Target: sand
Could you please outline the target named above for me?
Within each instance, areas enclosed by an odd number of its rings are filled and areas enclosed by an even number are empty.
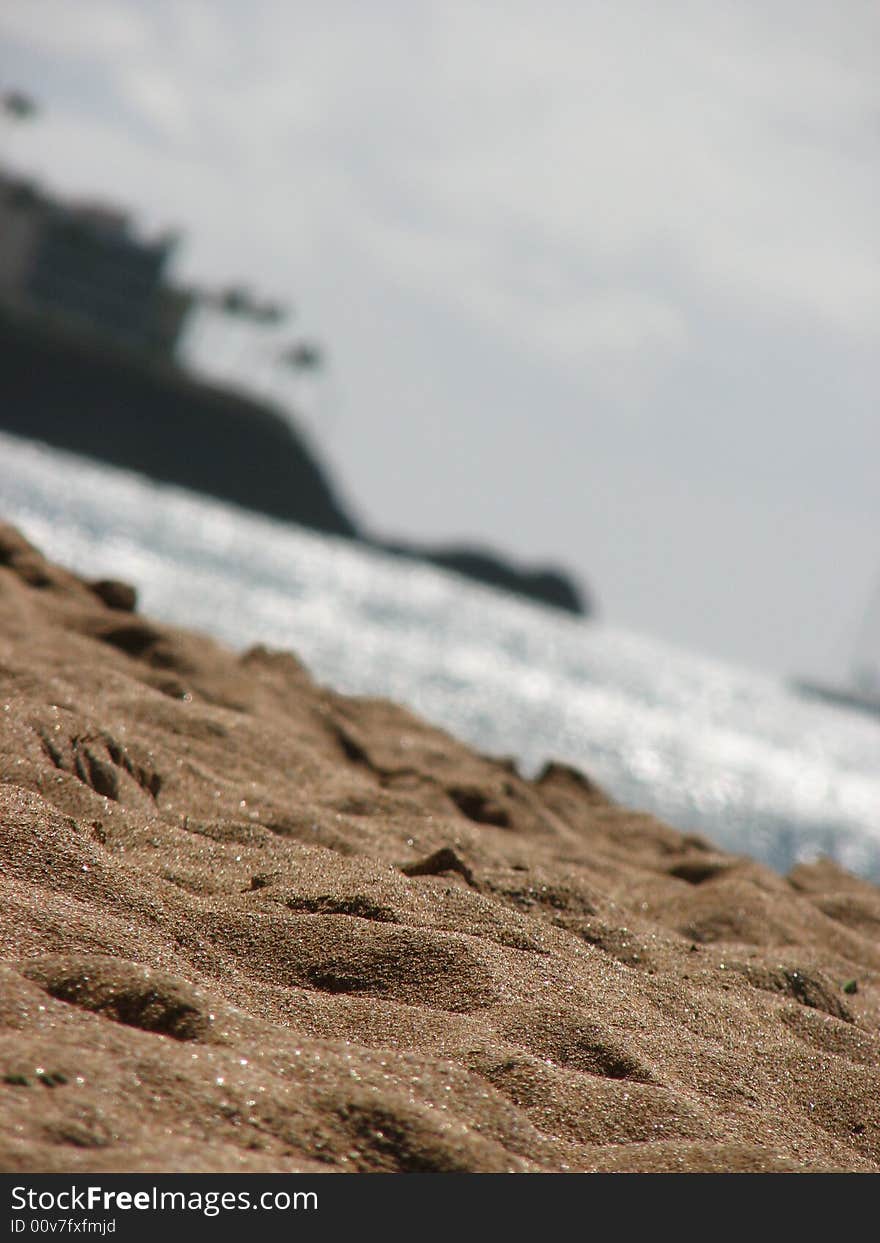
[[[204,636],[142,619],[125,585],[87,582],[47,562],[12,527],[0,527],[0,1165],[4,1171],[875,1171],[880,1169],[880,890],[823,860],[784,876],[610,801],[588,778],[560,764],[527,781],[512,762],[484,756],[392,703],[344,697],[316,684],[295,656],[258,647],[238,655]]]

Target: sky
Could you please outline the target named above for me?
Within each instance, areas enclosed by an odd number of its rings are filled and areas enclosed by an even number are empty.
[[[880,214],[877,149],[880,135],[880,7],[867,0],[543,0],[249,0],[6,0],[0,8],[0,86],[28,90],[42,105],[39,119],[0,132],[0,158],[60,191],[129,205],[144,229],[181,229],[175,276],[210,287],[239,282],[296,308],[285,337],[319,341],[327,353],[323,379],[293,392],[264,366],[282,339],[244,337],[203,318],[188,342],[197,362],[299,400],[304,424],[357,519],[380,535],[492,545],[521,560],[566,566],[594,595],[603,622],[769,672],[835,677],[847,672],[880,577]],[[867,646],[880,662],[880,616]]]

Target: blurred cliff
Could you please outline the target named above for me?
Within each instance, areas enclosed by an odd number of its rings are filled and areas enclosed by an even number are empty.
[[[322,532],[359,540],[400,556],[425,560],[474,579],[581,615],[591,612],[584,593],[564,572],[552,567],[518,567],[490,550],[467,547],[425,548],[400,541],[386,542],[360,530],[345,508],[311,446],[277,407],[248,393],[197,378],[179,363],[178,347],[189,318],[206,308],[269,325],[283,321],[286,311],[277,304],[255,301],[245,289],[231,288],[216,294],[175,285],[167,275],[178,241],[176,234],[140,237],[126,212],[106,203],[64,201],[27,180],[0,170],[0,429],[147,474],[157,480],[191,488]],[[320,367],[322,353],[314,346],[300,341],[283,352],[283,365],[305,370]]]

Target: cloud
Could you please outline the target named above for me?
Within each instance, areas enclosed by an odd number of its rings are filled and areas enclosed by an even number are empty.
[[[877,85],[864,39],[879,26],[868,7],[854,4],[855,21],[829,17],[825,6],[797,6],[786,26],[782,6],[716,4],[673,7],[509,4],[416,6],[417,18],[401,3],[334,7],[257,4],[247,9],[188,1],[114,4],[90,0],[72,6],[39,0],[12,5],[0,20],[10,35],[58,55],[115,60],[111,77],[122,109],[182,147],[261,182],[272,195],[296,187],[308,211],[393,261],[429,294],[461,305],[460,288],[471,290],[466,304],[520,339],[531,311],[510,290],[518,265],[536,265],[516,244],[524,235],[552,285],[560,283],[546,254],[565,252],[567,267],[599,279],[572,297],[544,296],[540,279],[531,291],[541,312],[560,323],[568,305],[572,327],[547,335],[546,344],[585,332],[597,348],[640,350],[647,338],[678,351],[682,338],[682,308],[651,284],[647,270],[658,255],[715,295],[777,304],[781,312],[825,319],[834,330],[860,332],[876,314],[878,242],[870,211],[869,121],[877,114]],[[245,186],[231,187],[229,212],[239,211]]]
[[[119,90],[120,97],[149,125],[153,126],[167,142],[178,144],[192,137],[195,127],[187,92],[181,89],[180,85],[162,71],[157,71],[152,65],[140,63],[132,66],[120,75]]]
[[[10,0],[0,11],[0,29],[6,36],[30,47],[68,57],[84,57],[97,60],[109,55],[126,55],[150,45],[151,22],[148,14],[140,12],[136,3],[116,3],[112,0],[90,0],[75,7],[63,0]]]
[[[292,256],[337,244],[385,276],[556,364],[588,358],[594,378],[606,367],[611,390],[619,392],[626,354],[640,362],[639,393],[649,372],[676,362],[699,335],[692,290],[711,300],[824,324],[831,331],[870,340],[880,322],[879,240],[870,210],[872,133],[879,95],[865,37],[880,27],[870,7],[855,3],[844,21],[820,5],[690,4],[660,9],[642,2],[611,6],[509,3],[342,6],[208,5],[201,0],[108,3],[40,0],[6,7],[0,21],[9,36],[52,55],[101,63],[108,106],[104,129],[129,139],[133,124],[166,143],[168,205],[196,211],[201,176],[208,233],[236,240],[244,256],[282,243]]]

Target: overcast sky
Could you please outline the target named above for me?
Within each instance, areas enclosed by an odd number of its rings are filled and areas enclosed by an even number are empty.
[[[0,8],[0,82],[32,92],[44,105],[40,120],[2,133],[3,157],[67,193],[101,195],[138,208],[144,226],[183,229],[177,274],[201,282],[249,281],[256,292],[296,304],[296,330],[325,344],[331,364],[320,401],[303,392],[316,439],[358,518],[380,533],[435,539],[465,538],[569,567],[595,591],[604,621],[781,673],[843,673],[880,572],[880,262],[877,143],[880,132],[880,8],[868,0],[670,0],[528,0],[287,0],[6,0]],[[229,346],[228,368],[254,365],[253,350],[202,330],[202,349]]]

